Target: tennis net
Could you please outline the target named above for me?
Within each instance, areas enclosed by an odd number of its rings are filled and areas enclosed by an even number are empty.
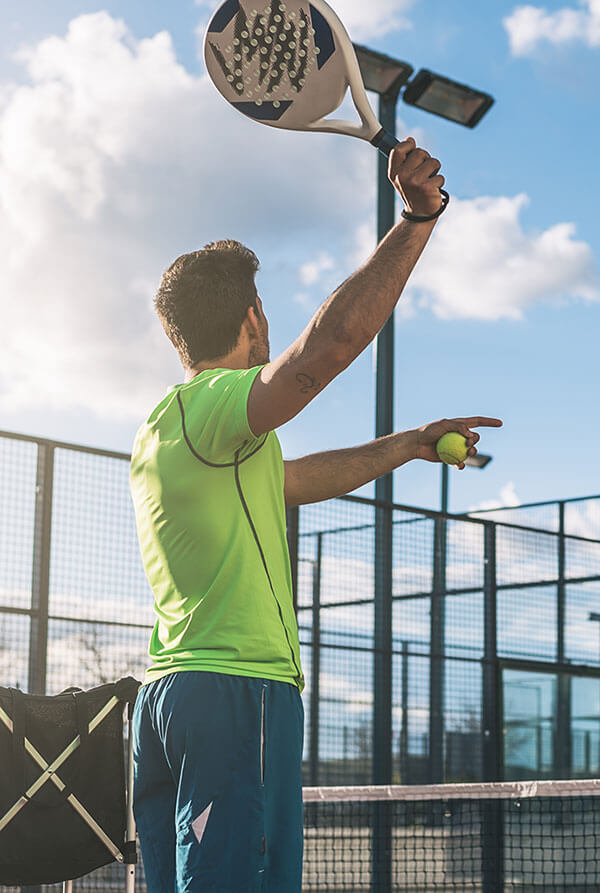
[[[503,893],[507,891],[542,891],[546,893],[600,891],[600,780],[579,780],[449,785],[304,788],[304,893],[370,893],[451,891],[480,891],[484,893]]]

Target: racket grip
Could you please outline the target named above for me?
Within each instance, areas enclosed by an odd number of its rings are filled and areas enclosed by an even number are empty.
[[[399,144],[399,141],[385,130],[383,127],[370,141],[384,156],[388,157],[395,146]]]
[[[398,140],[383,128],[369,141],[386,157],[388,157],[395,146],[399,144],[399,140]],[[443,200],[443,204],[440,213],[444,210],[449,200],[449,195],[444,189],[439,189]],[[430,175],[435,177],[435,174]]]

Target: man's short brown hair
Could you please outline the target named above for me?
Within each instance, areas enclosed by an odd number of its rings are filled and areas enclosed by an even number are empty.
[[[201,250],[179,257],[164,274],[155,299],[155,308],[167,335],[177,350],[184,365],[189,368],[201,362],[221,357],[233,350],[238,340],[243,322],[250,306],[256,307],[256,290],[254,278],[259,268],[259,262],[254,252],[235,240],[222,240],[207,245]]]

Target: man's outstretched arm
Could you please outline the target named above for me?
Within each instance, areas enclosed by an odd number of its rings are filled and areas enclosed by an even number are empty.
[[[335,291],[318,310],[306,329],[293,344],[278,357],[266,365],[254,382],[248,401],[248,421],[253,432],[258,435],[281,426],[295,416],[363,351],[379,332],[392,312],[437,222],[416,223],[403,220],[390,231],[367,262]],[[429,215],[438,210],[441,203],[440,187],[444,185],[444,178],[439,174],[440,162],[421,149],[416,148],[414,140],[408,139],[395,148],[390,156],[389,177],[410,210],[419,215]]]
[[[433,462],[440,462],[434,446],[441,436],[450,431],[457,431],[466,437],[470,456],[476,455],[475,444],[480,440],[479,435],[470,429],[477,427],[500,427],[503,423],[497,419],[485,417],[470,417],[460,419],[442,420],[411,431],[392,434],[358,447],[320,453],[285,462],[285,499],[287,507],[313,503],[343,495],[388,473],[414,459],[419,458]]]

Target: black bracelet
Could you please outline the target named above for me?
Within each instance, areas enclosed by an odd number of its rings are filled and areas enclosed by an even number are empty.
[[[427,222],[438,218],[447,208],[450,198],[448,193],[444,190],[440,188],[440,192],[442,196],[442,204],[439,210],[430,216],[418,216],[404,210],[402,212],[402,217],[413,222]]]

